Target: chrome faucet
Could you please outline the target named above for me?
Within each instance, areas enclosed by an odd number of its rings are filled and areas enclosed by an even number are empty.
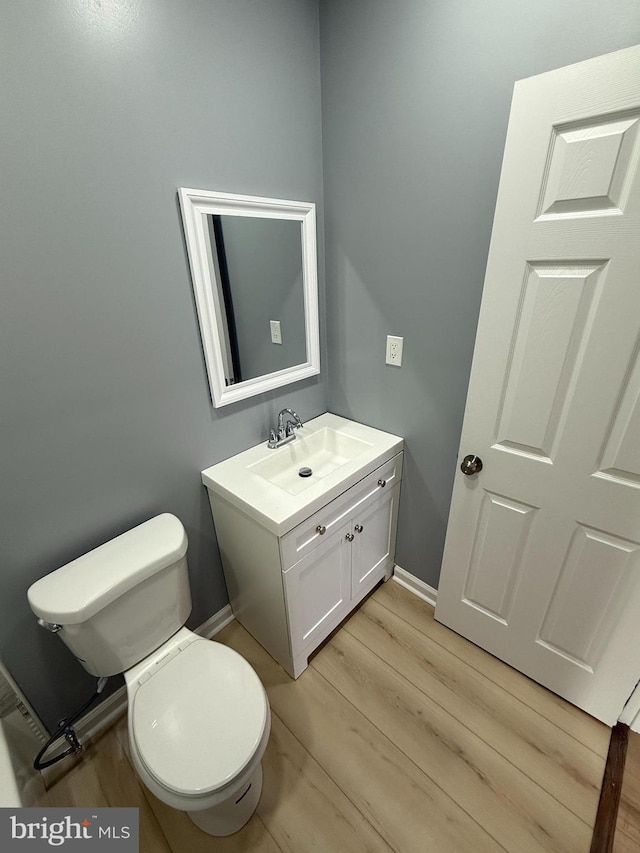
[[[279,447],[295,439],[296,437],[294,430],[302,428],[303,424],[298,414],[290,408],[285,408],[278,414],[277,426],[275,429],[271,429],[267,446],[272,449]]]

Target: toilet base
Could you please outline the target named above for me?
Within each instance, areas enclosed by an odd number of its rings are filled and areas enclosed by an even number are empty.
[[[213,807],[199,811],[186,812],[197,827],[211,836],[228,836],[238,831],[246,824],[253,814],[260,798],[262,787],[262,766],[260,762],[257,768],[240,790],[227,800]]]

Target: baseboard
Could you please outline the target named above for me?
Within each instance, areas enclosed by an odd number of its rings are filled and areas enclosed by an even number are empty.
[[[127,707],[127,699],[126,686],[122,687],[82,717],[74,726],[77,735],[81,743],[92,739],[125,712]],[[212,638],[235,618],[230,605],[226,605],[201,625],[193,632],[208,639]],[[66,747],[66,743],[61,737],[57,745]],[[48,754],[54,754],[56,750],[52,749]]]
[[[124,685],[74,723],[73,728],[80,743],[84,746],[117,719],[126,712],[127,704],[126,688]],[[83,753],[79,752],[66,757],[63,761],[43,769],[41,772],[45,785],[48,790],[81,761]],[[47,760],[68,748],[68,744],[62,735],[50,746],[45,755]]]
[[[426,602],[435,607],[437,599],[437,590],[400,567],[396,565],[394,568],[393,580],[412,593]]]
[[[114,721],[125,711],[127,703],[126,687],[124,685],[82,717],[74,726],[77,734],[81,742],[91,739]]]
[[[196,629],[193,632],[210,639],[235,619],[230,605],[228,604],[216,613]]]

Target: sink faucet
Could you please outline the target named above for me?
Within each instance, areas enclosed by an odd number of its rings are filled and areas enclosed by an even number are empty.
[[[294,429],[302,428],[303,424],[298,414],[290,408],[284,408],[278,415],[277,425],[276,429],[271,429],[267,447],[274,449],[295,439]]]

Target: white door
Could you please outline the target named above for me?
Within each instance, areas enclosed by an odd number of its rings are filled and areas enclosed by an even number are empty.
[[[456,475],[435,618],[608,724],[614,723],[640,675],[640,272],[640,46],[518,82],[514,92],[458,462],[468,455],[480,456],[482,471]]]

